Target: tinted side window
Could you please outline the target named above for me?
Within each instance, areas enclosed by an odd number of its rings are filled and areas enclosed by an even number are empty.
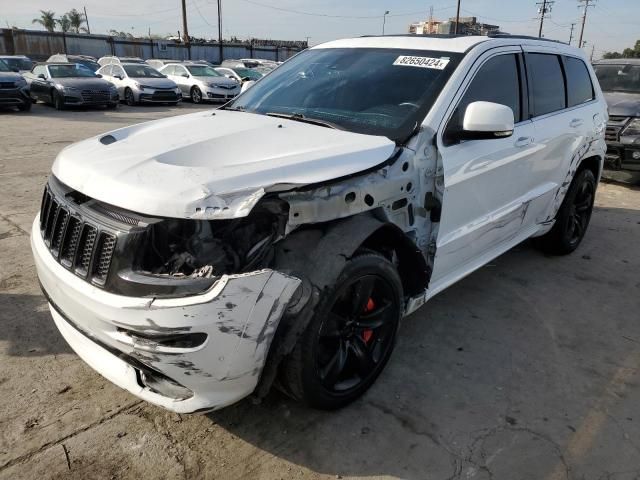
[[[566,96],[564,78],[560,62],[560,58],[556,55],[531,53],[526,55],[526,59],[527,69],[532,85],[530,84],[533,107],[533,115],[538,116],[543,115],[566,108]]]
[[[34,66],[33,73],[36,77],[37,76],[41,74],[45,74],[46,76],[46,70],[44,66],[36,66],[35,68]]]
[[[478,101],[484,101],[502,104],[513,109],[515,122],[519,122],[521,118],[521,95],[518,60],[515,54],[506,54],[493,57],[482,65],[471,82],[448,124],[445,136],[445,142],[450,143],[450,134],[461,130],[465,112],[469,104]]]
[[[124,71],[121,67],[114,65],[112,67],[112,75],[114,76],[118,75],[124,78],[125,76]]]
[[[565,57],[565,70],[567,81],[568,107],[576,106],[594,99],[594,91],[588,69],[582,60],[570,57]]]

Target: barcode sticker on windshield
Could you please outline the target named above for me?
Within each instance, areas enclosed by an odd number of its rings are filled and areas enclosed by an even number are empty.
[[[434,69],[442,70],[446,67],[450,60],[449,58],[433,58],[429,57],[407,56],[400,56],[394,61],[393,65],[401,66],[405,66]]]

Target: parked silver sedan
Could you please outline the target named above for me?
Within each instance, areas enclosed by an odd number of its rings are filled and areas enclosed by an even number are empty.
[[[145,64],[111,64],[101,67],[97,72],[116,86],[120,99],[125,101],[130,106],[140,103],[170,103],[177,104],[182,98],[181,90],[173,81],[153,68]]]
[[[197,63],[188,63],[175,63],[164,66],[160,71],[177,84],[182,91],[184,95],[190,97],[193,103],[200,103],[204,101],[227,101],[236,97],[240,92],[241,86],[238,81],[226,77],[208,65]]]

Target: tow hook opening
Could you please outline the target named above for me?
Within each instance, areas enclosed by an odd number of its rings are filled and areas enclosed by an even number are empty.
[[[180,401],[189,399],[193,396],[193,392],[189,389],[180,384],[174,380],[152,369],[148,368],[143,369],[135,367],[137,382],[140,386],[160,395]]]

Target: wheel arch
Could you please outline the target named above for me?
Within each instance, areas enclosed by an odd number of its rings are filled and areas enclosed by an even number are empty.
[[[276,377],[280,363],[293,349],[298,339],[311,321],[322,291],[335,282],[349,259],[360,250],[373,250],[391,259],[395,256],[405,295],[409,298],[427,287],[430,271],[422,254],[411,238],[395,225],[376,218],[373,213],[369,212],[342,219],[309,226],[294,232],[277,245],[274,261],[274,269],[301,278],[302,284],[279,324],[257,387],[252,395],[258,399],[265,396]]]
[[[597,155],[586,157],[581,160],[576,171],[576,174],[583,169],[587,169],[591,170],[595,177],[596,181],[599,181],[602,169],[603,159],[601,156]]]

